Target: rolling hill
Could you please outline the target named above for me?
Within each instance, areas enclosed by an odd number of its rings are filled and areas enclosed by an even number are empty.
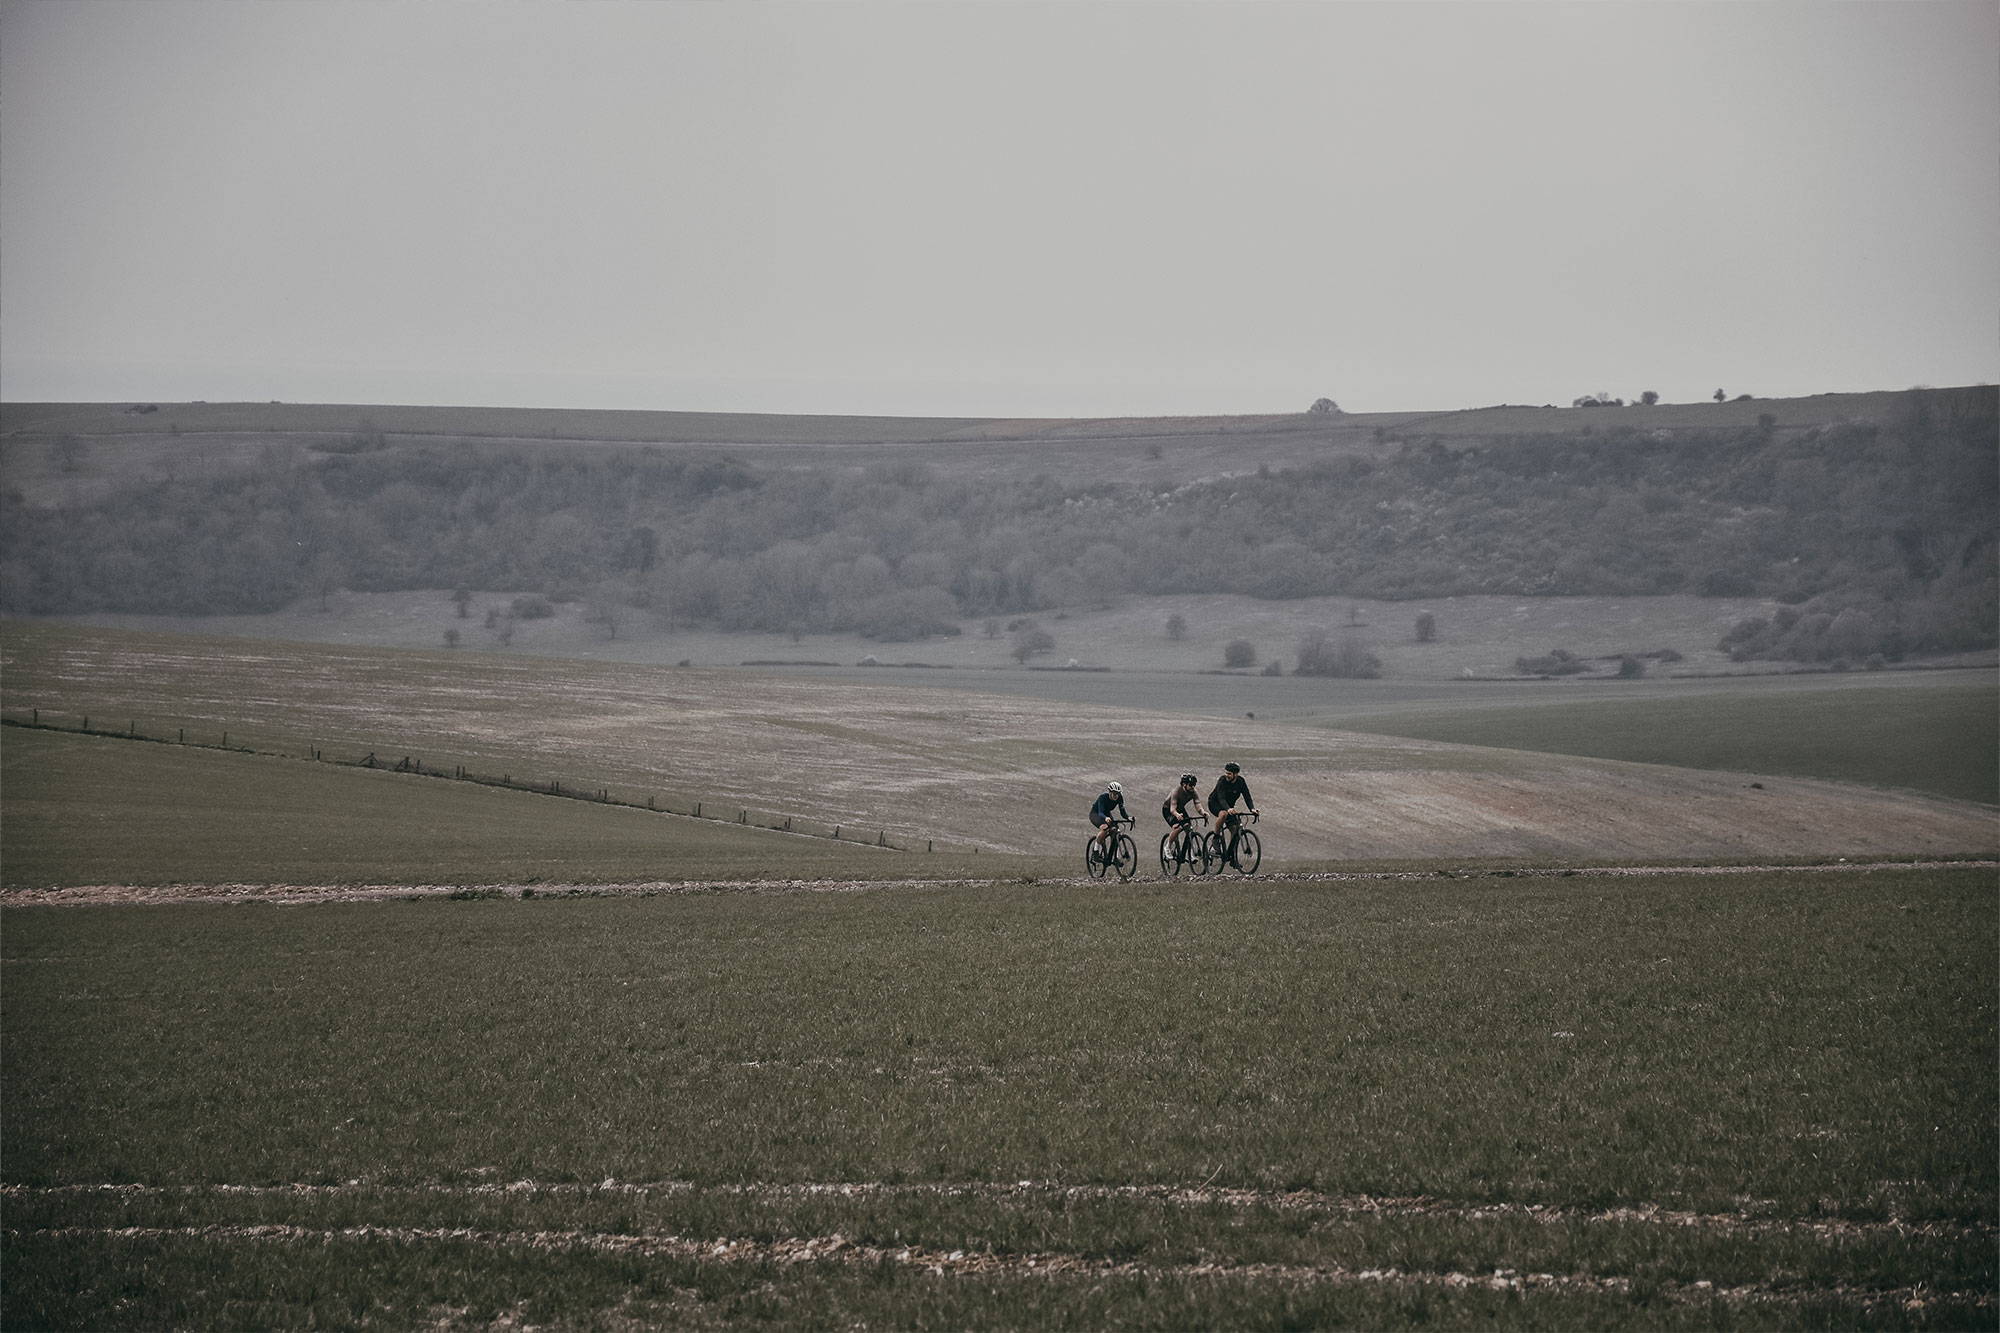
[[[1271,857],[1289,863],[1366,859],[1521,858],[1557,861],[1927,855],[1986,852],[1999,842],[1990,806],[1833,783],[1479,748],[1318,728],[923,688],[886,688],[745,672],[204,639],[10,624],[3,639],[7,708],[134,721],[151,734],[182,727],[269,751],[418,757],[431,766],[465,765],[604,787],[685,810],[696,800],[766,816],[884,829],[892,838],[944,840],[1008,852],[1058,854],[1081,842],[1084,806],[1108,778],[1122,779],[1143,822],[1183,767],[1212,776],[1226,759],[1243,763],[1266,816]]]

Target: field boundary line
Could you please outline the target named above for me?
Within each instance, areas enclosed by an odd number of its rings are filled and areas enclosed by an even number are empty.
[[[748,1199],[937,1198],[1073,1201],[1152,1201],[1183,1207],[1258,1208],[1354,1217],[1428,1217],[1475,1221],[1523,1220],[1542,1224],[1641,1225],[1732,1233],[1801,1233],[1824,1239],[1881,1236],[1976,1238],[2000,1235],[1996,1223],[1786,1217],[1756,1205],[1739,1212],[1699,1212],[1646,1201],[1608,1208],[1580,1208],[1563,1205],[1459,1201],[1423,1196],[1332,1195],[1314,1191],[1266,1191],[1227,1187],[1152,1185],[1068,1185],[1047,1180],[1012,1183],[768,1182],[703,1184],[679,1180],[644,1182],[517,1182],[467,1183],[428,1182],[405,1185],[292,1183],[269,1185],[154,1185],[131,1183],[0,1186],[0,1198],[57,1198],[65,1196],[259,1198],[437,1197],[479,1199],[558,1197],[736,1196]]]
[[[1637,1283],[1633,1278],[1496,1269],[1490,1272],[1219,1262],[1152,1264],[1058,1252],[1006,1253],[863,1244],[840,1234],[769,1241],[738,1237],[693,1238],[666,1234],[388,1227],[307,1228],[286,1223],[181,1227],[68,1227],[9,1230],[9,1236],[78,1240],[184,1240],[289,1244],[386,1243],[402,1245],[457,1244],[487,1248],[580,1251],[713,1263],[834,1264],[873,1267],[892,1263],[942,1277],[1142,1277],[1158,1280],[1261,1280],[1298,1285],[1399,1286],[1521,1293],[1629,1295]],[[1986,1309],[1995,1304],[1992,1292],[1937,1289],[1926,1285],[1868,1288],[1847,1284],[1817,1286],[1794,1283],[1719,1284],[1700,1280],[1647,1283],[1665,1298],[1679,1303],[1713,1301],[1787,1305],[1835,1297],[1873,1306],[1892,1305],[1916,1308],[1945,1301]]]

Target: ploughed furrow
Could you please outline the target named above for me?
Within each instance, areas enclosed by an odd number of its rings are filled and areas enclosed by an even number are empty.
[[[1312,1191],[1265,1191],[1209,1186],[1063,1184],[1059,1182],[763,1182],[702,1184],[690,1181],[627,1182],[608,1179],[597,1183],[519,1180],[509,1182],[327,1183],[157,1185],[130,1183],[0,1186],[0,1199],[77,1197],[338,1198],[426,1197],[475,1199],[552,1197],[601,1198],[691,1195],[769,1200],[802,1199],[952,1198],[1053,1205],[1076,1201],[1133,1201],[1184,1207],[1259,1209],[1348,1218],[1432,1218],[1471,1222],[1512,1220],[1558,1225],[1644,1225],[1732,1234],[1792,1234],[1826,1240],[1890,1236],[1991,1240],[2000,1230],[1988,1222],[1963,1223],[1938,1220],[1807,1218],[1778,1216],[1770,1207],[1750,1201],[1738,1212],[1701,1212],[1646,1202],[1592,1209],[1529,1203],[1456,1201],[1423,1196],[1336,1195]]]
[[[939,1277],[1046,1279],[1137,1277],[1167,1281],[1229,1281],[1291,1285],[1321,1284],[1537,1293],[1629,1294],[1636,1285],[1631,1278],[1496,1269],[1488,1272],[1426,1271],[1389,1267],[1359,1269],[1339,1266],[1211,1262],[1168,1264],[1108,1259],[1069,1253],[1005,1253],[862,1244],[839,1234],[769,1240],[556,1230],[495,1231],[465,1228],[376,1227],[312,1228],[283,1224],[174,1227],[50,1228],[7,1231],[9,1237],[62,1240],[205,1241],[219,1244],[472,1246],[502,1250],[565,1251],[728,1264],[898,1266]],[[1835,1297],[1871,1307],[1917,1307],[1940,1303],[1991,1309],[1992,1292],[1944,1290],[1925,1285],[1882,1288],[1790,1283],[1718,1283],[1698,1281],[1647,1284],[1669,1301],[1795,1304]]]

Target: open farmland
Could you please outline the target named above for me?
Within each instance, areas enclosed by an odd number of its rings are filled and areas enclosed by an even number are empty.
[[[1993,1323],[1995,911],[1989,868],[1449,881],[1076,886],[1016,884],[552,901],[411,901],[306,906],[4,907],[7,1328],[1024,1327],[1984,1328]]]
[[[1036,855],[1065,851],[1088,798],[1110,776],[1127,782],[1143,815],[1183,767],[1210,774],[1231,758],[1244,764],[1259,795],[1272,856],[1287,862],[1396,858],[1690,859],[1964,854],[1992,850],[1996,835],[1990,806],[1852,786],[1467,747],[1401,738],[936,690],[853,687],[794,677],[526,658],[321,647],[10,625],[5,640],[6,706],[13,717],[35,710],[166,734],[186,727],[280,754],[402,757],[602,788],[683,811],[698,801],[774,816],[880,829],[900,841],[933,840]]]

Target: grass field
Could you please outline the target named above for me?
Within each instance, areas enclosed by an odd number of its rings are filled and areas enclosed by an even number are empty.
[[[679,883],[689,879],[903,878],[1054,870],[1051,866],[990,855],[909,855],[867,845],[877,830],[848,830],[848,841],[767,831],[713,818],[695,819],[437,779],[260,756],[10,728],[0,749],[5,799],[3,882],[8,886],[229,884],[292,885],[534,885]]]
[[[1980,1328],[1994,1320],[1996,912],[1990,871],[1970,869],[1085,888],[1028,884],[568,901],[423,901],[303,907],[8,907],[5,914],[6,1328],[1047,1327]]]
[[[1490,746],[1738,771],[1788,774],[1929,791],[1974,801],[2000,804],[2000,694],[1983,682],[1941,685],[1919,697],[1899,688],[1824,689],[1810,693],[1762,691],[1674,698],[1641,697],[1541,705],[1393,712],[1341,720],[1351,730]]]

